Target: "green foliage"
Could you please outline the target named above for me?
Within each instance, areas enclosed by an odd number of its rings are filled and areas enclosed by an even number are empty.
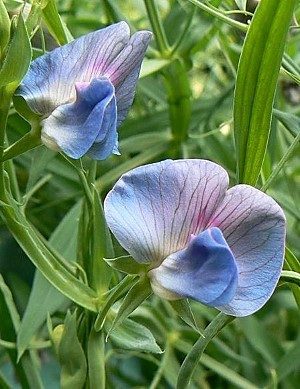
[[[299,193],[300,63],[299,6],[297,1],[262,0],[251,22],[257,1],[145,0],[98,0],[86,2],[75,0],[29,1],[23,11],[23,0],[0,0],[0,45],[1,71],[0,128],[2,137],[8,113],[4,157],[5,174],[0,177],[0,193],[3,185],[14,194],[14,198],[1,198],[1,212],[5,219],[14,216],[10,230],[27,239],[26,253],[42,272],[35,270],[2,223],[0,235],[0,387],[59,387],[60,371],[62,387],[119,388],[145,387],[156,388],[175,388],[181,365],[178,387],[184,388],[190,378],[189,388],[296,388],[299,384],[300,359],[299,310],[300,302],[299,269],[300,197]],[[231,185],[238,181],[257,185],[273,197],[282,206],[287,218],[287,245],[284,272],[273,296],[264,308],[251,317],[236,319],[215,337],[221,326],[215,310],[189,300],[163,301],[152,294],[149,283],[143,276],[147,267],[134,262],[110,236],[103,217],[101,201],[120,176],[132,168],[167,158],[204,158],[220,163],[230,174]],[[10,97],[27,71],[31,58],[31,46],[35,57],[84,34],[120,20],[126,20],[133,30],[152,29],[154,37],[142,67],[134,104],[119,133],[121,155],[111,157],[95,166],[87,158],[75,164],[40,145],[39,128],[32,129],[24,117],[33,125],[37,120],[19,98],[11,104]],[[49,267],[45,266],[45,258],[55,276],[49,283]],[[34,246],[27,251],[28,242]]]
[[[26,73],[28,69],[31,59],[31,47],[27,31],[24,22],[22,15],[18,17],[17,25],[13,29],[13,34],[2,66],[0,70],[0,88],[5,88],[8,93],[13,93],[16,88]],[[19,61],[15,58],[23,58]]]
[[[273,102],[280,66],[282,59],[287,33],[291,20],[295,4],[295,0],[280,2],[275,1],[264,1],[258,6],[246,36],[238,68],[235,92],[234,107],[234,126],[237,154],[238,178],[239,182],[255,185],[260,174],[269,136]]]

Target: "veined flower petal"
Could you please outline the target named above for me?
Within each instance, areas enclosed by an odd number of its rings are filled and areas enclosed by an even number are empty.
[[[49,116],[51,112],[59,106],[74,101],[76,94],[75,83],[90,83],[94,78],[108,77],[114,85],[117,102],[118,114],[117,125],[119,125],[125,117],[132,103],[136,84],[143,58],[152,34],[148,31],[139,31],[130,38],[130,31],[127,23],[121,22],[81,37],[38,58],[32,62],[28,72],[17,91],[15,95],[22,96],[33,111],[45,117]]]
[[[160,266],[150,271],[149,274],[154,292],[162,297],[169,299],[187,297],[192,298],[208,305],[213,306],[230,303],[235,294],[237,283],[237,269],[234,257],[228,245],[221,232],[218,228],[214,227],[201,232],[198,236],[192,238],[188,246],[184,249],[172,254],[165,259]]]
[[[117,142],[116,119],[116,104],[113,86],[107,78],[95,79],[89,84],[87,83],[76,84],[77,94],[77,100],[73,103],[62,105],[55,109],[49,117],[43,121],[42,140],[49,148],[57,148],[72,158],[76,159],[81,157],[89,151],[89,149],[95,159],[104,159],[113,152]],[[92,148],[95,142],[95,149]]]
[[[238,286],[233,300],[228,304],[217,306],[222,312],[237,316],[245,316],[251,314],[261,308],[270,297],[274,290],[279,278],[284,258],[285,230],[285,217],[281,208],[271,197],[252,187],[245,185],[238,185],[228,190],[222,203],[216,211],[208,227],[216,226],[221,229],[226,240],[235,257],[238,270]]]
[[[130,38],[130,31],[126,22],[121,22],[88,34],[77,39],[66,45],[57,48],[33,61],[28,72],[17,91],[16,94],[22,96],[33,111],[46,117],[57,107],[62,104],[68,103],[75,99],[76,94],[75,87],[75,83],[85,82],[89,82],[94,78],[98,78],[102,76],[108,66],[124,48],[127,44]]]
[[[228,176],[225,170],[218,165],[208,161],[192,159],[174,161],[170,160],[139,167],[122,176],[107,196],[104,205],[105,214],[108,225],[123,247],[139,262],[152,262],[158,265],[169,255],[186,247],[192,234],[198,235],[202,231],[209,221],[225,195],[228,184]]]
[[[130,39],[127,45],[109,65],[104,74],[111,80],[115,87],[116,93],[118,112],[118,127],[126,116],[134,98],[135,88],[139,74],[142,61],[144,57],[146,49],[152,36],[152,33],[147,31],[137,31]]]

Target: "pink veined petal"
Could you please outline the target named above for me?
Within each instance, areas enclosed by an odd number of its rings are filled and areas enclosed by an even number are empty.
[[[88,82],[103,75],[109,65],[128,44],[130,37],[130,30],[126,22],[121,22],[88,34],[77,39],[66,45],[57,48],[33,61],[28,72],[16,93],[18,95],[23,97],[33,111],[39,114],[47,116],[58,106],[70,102],[75,99],[75,83]]]
[[[283,264],[285,237],[285,217],[281,208],[273,199],[264,193],[252,187],[245,185],[238,185],[228,190],[222,203],[216,211],[207,227],[219,227],[235,257],[238,270],[238,285],[234,299],[229,304],[217,307],[223,312],[237,316],[245,316],[253,313],[262,307],[271,296],[278,281]]]
[[[202,231],[224,197],[228,184],[228,176],[225,170],[218,165],[208,161],[191,159],[174,161],[168,160],[136,168],[122,176],[107,196],[104,205],[105,214],[108,225],[123,247],[139,262],[152,262],[158,265],[169,255],[186,247],[192,234],[197,234]]]

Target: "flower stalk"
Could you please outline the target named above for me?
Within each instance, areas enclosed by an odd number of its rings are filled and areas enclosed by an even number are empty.
[[[205,349],[209,343],[224,327],[235,319],[235,317],[227,315],[223,313],[219,313],[206,328],[204,332],[204,336],[199,338],[194,345],[192,349],[186,357],[180,369],[177,382],[177,389],[186,388],[195,369]]]

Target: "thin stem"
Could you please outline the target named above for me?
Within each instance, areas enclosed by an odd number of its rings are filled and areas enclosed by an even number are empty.
[[[223,12],[216,8],[210,5],[205,4],[201,2],[198,0],[189,0],[189,1],[197,6],[201,9],[207,12],[230,25],[237,28],[242,31],[246,32],[248,30],[248,26],[242,23],[236,21],[226,16]]]
[[[297,147],[300,140],[300,132],[299,132],[288,149],[279,162],[276,167],[261,188],[261,191],[266,191],[277,176],[295,149]]]
[[[296,272],[287,270],[282,270],[280,278],[281,281],[283,281],[295,284],[299,286],[300,286],[300,274]]]
[[[196,342],[189,353],[184,360],[179,372],[177,383],[177,389],[182,389],[187,387],[189,382],[196,367],[206,347],[213,338],[228,324],[235,319],[235,317],[227,315],[221,312],[216,316],[213,320],[206,328],[203,333],[204,337],[200,337]]]
[[[165,32],[163,25],[160,18],[155,0],[144,0],[144,2],[152,29],[155,35],[158,47],[160,51],[163,56],[168,56],[170,53],[170,49]]]

